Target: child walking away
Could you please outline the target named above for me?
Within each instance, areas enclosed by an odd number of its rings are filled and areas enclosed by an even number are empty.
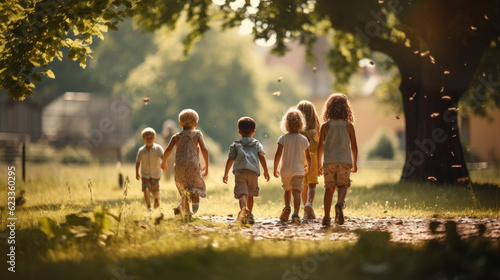
[[[302,192],[302,199],[304,206],[304,219],[315,219],[316,217],[313,208],[313,203],[318,182],[318,171],[317,150],[320,125],[318,116],[314,105],[310,101],[303,100],[297,105],[297,109],[304,115],[306,125],[304,130],[300,132],[309,140],[309,150],[311,158],[311,166],[309,166],[309,174],[304,179],[304,189]]]
[[[344,223],[343,209],[345,208],[345,199],[347,191],[351,184],[350,176],[350,172],[357,172],[357,155],[358,151],[354,127],[354,118],[349,101],[344,94],[337,93],[330,95],[325,105],[323,119],[326,123],[321,126],[317,153],[319,170],[319,175],[324,175],[325,185],[324,205],[325,215],[323,221],[323,226],[329,226],[331,221],[330,212],[335,188],[337,188],[338,198],[335,208],[335,223],[341,225]],[[322,155],[325,159],[322,165]]]
[[[169,144],[166,148],[161,166],[164,170],[168,168],[166,163],[168,158],[174,147],[177,147],[176,151],[174,169],[175,174],[174,179],[179,192],[181,196],[181,201],[174,209],[174,214],[178,214],[191,216],[197,212],[199,208],[199,197],[206,197],[206,192],[205,183],[202,177],[208,175],[208,151],[202,135],[201,131],[195,129],[198,123],[199,118],[197,112],[191,109],[185,109],[180,112],[179,117],[179,124],[183,130],[172,137]],[[199,153],[200,149],[204,162],[204,166],[200,169]],[[189,206],[190,201],[192,204],[192,213]]]
[[[264,150],[261,143],[257,140],[252,138],[255,132],[256,124],[252,118],[248,117],[243,117],[238,120],[238,133],[243,137],[233,143],[229,149],[229,153],[225,168],[225,172],[223,178],[223,182],[227,184],[228,180],[228,173],[234,162],[233,171],[235,178],[235,183],[234,192],[235,198],[239,200],[240,211],[238,215],[237,221],[243,224],[254,224],[254,217],[252,213],[254,201],[254,197],[259,197],[258,175],[260,176],[259,160],[264,171],[264,176],[267,181],[270,179],[267,167]]]
[[[155,143],[156,133],[154,129],[148,127],[142,131],[141,135],[145,145],[139,148],[136,160],[136,179],[138,180],[142,179],[142,188],[146,205],[151,212],[150,193],[152,193],[154,200],[154,209],[158,208],[160,204],[159,189],[159,181],[161,177],[162,171],[160,167],[162,163],[162,156],[164,152],[163,148],[158,144]]]
[[[294,201],[294,209],[292,217],[292,222],[296,224],[300,224],[300,218],[298,214],[300,207],[304,176],[309,173],[308,166],[311,166],[311,160],[308,141],[306,137],[300,134],[304,127],[305,123],[304,117],[298,109],[290,108],[281,121],[281,130],[286,134],[281,136],[278,140],[278,145],[274,160],[274,175],[277,179],[281,174],[282,186],[285,192],[284,197],[285,206],[282,211],[279,219],[283,222],[287,222],[291,211],[290,203],[292,194]],[[278,172],[278,167],[282,158],[281,168]],[[304,158],[306,159],[308,165],[304,166]]]

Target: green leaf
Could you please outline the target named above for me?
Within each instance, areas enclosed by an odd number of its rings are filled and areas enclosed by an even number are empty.
[[[44,70],[44,72],[47,76],[48,77],[52,79],[55,79],[55,75],[52,70],[48,69]]]
[[[57,228],[57,226],[55,222],[49,218],[47,217],[40,217],[38,223],[39,229],[46,234],[49,239],[51,239],[56,236]]]

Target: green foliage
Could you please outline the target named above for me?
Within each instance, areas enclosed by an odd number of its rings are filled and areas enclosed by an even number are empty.
[[[183,58],[183,45],[179,43],[186,32],[181,26],[178,32],[169,33],[168,37],[158,32],[155,39],[158,49],[156,53],[150,56],[141,64],[131,71],[126,81],[115,88],[115,94],[125,96],[133,109],[134,130],[144,126],[151,126],[159,132],[165,119],[171,119],[177,122],[179,112],[185,108],[191,108],[197,111],[200,117],[198,128],[220,145],[223,151],[238,137],[236,122],[241,116],[249,115],[257,121],[257,132],[255,136],[262,141],[276,138],[279,132],[277,128],[281,115],[287,108],[296,104],[303,96],[303,91],[296,76],[291,71],[280,68],[265,68],[263,60],[253,52],[248,38],[238,36],[235,30],[220,31],[216,29],[211,30],[193,49],[189,57]],[[272,96],[272,92],[280,90],[282,94],[278,97]],[[285,80],[279,84],[276,80],[280,76],[286,76]],[[151,99],[146,103],[142,99],[146,97]]]
[[[67,59],[78,60],[81,67],[85,67],[87,58],[92,52],[90,48],[94,35],[103,40],[103,33],[111,29],[115,29],[119,21],[126,17],[130,17],[133,13],[130,8],[133,3],[129,0],[102,0],[98,1],[90,0],[83,1],[77,0],[46,0],[40,1],[9,0],[0,2],[0,9],[2,13],[0,17],[0,28],[2,32],[0,39],[0,51],[2,55],[0,59],[0,71],[1,75],[0,87],[6,90],[11,97],[16,100],[24,100],[26,95],[32,95],[32,91],[35,86],[32,82],[40,82],[44,76],[54,79],[54,73],[46,65],[55,59],[62,60],[63,56],[62,49],[68,48]]]
[[[41,231],[44,232],[48,239],[59,243],[63,243],[72,240],[82,239],[101,242],[101,245],[112,233],[112,218],[118,221],[120,219],[109,212],[106,208],[100,207],[93,211],[93,221],[90,217],[74,214],[66,215],[66,221],[59,225],[53,220],[47,217],[39,217],[38,226]]]
[[[379,138],[377,142],[373,148],[368,152],[368,158],[371,159],[393,159],[395,155],[394,150],[394,148],[391,139],[384,132]]]
[[[54,99],[65,92],[91,92],[94,94],[107,95],[111,95],[114,85],[125,80],[129,71],[144,61],[146,55],[153,51],[155,47],[153,40],[154,35],[150,33],[145,34],[133,27],[132,19],[128,19],[117,25],[118,31],[106,33],[104,40],[98,40],[93,42],[92,57],[87,60],[87,67],[84,69],[71,60],[64,59],[60,61],[56,59],[48,64],[57,78],[51,79],[43,79],[36,87],[33,91],[34,95],[26,100],[30,102],[37,102],[46,103]]]

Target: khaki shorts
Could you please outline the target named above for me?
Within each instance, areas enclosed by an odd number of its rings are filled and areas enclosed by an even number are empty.
[[[302,192],[303,188],[303,184],[304,176],[302,175],[298,176],[284,177],[281,178],[283,184],[282,187],[285,191],[296,190]]]
[[[151,178],[151,179],[142,178],[142,190],[144,193],[145,189],[149,189],[150,192],[154,195],[158,194],[159,190],[159,179],[155,179]]]
[[[235,198],[239,198],[243,195],[247,195],[253,197],[258,197],[259,195],[258,177],[259,177],[257,173],[251,170],[245,169],[239,169],[235,171],[235,183],[234,192]]]
[[[314,153],[310,153],[311,157],[311,166],[309,169],[309,174],[305,177],[304,181],[304,185],[314,184],[318,184],[319,183],[318,178],[318,172],[317,155],[315,151]]]
[[[323,171],[325,184],[325,188],[338,187],[344,187],[349,188],[351,184],[350,176],[352,165],[345,163],[336,163],[323,166]]]

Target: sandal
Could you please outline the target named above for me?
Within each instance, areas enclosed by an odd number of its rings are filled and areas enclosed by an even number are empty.
[[[331,218],[329,217],[324,217],[322,221],[322,225],[326,227],[330,227],[331,225]]]
[[[310,206],[306,205],[304,208],[304,219],[314,219],[316,218],[313,208]]]
[[[251,225],[255,223],[254,217],[253,214],[249,214],[246,216],[247,222],[247,223]]]
[[[291,213],[291,207],[289,206],[285,206],[282,211],[282,212],[280,216],[280,221],[284,222],[288,221],[290,213]]]

